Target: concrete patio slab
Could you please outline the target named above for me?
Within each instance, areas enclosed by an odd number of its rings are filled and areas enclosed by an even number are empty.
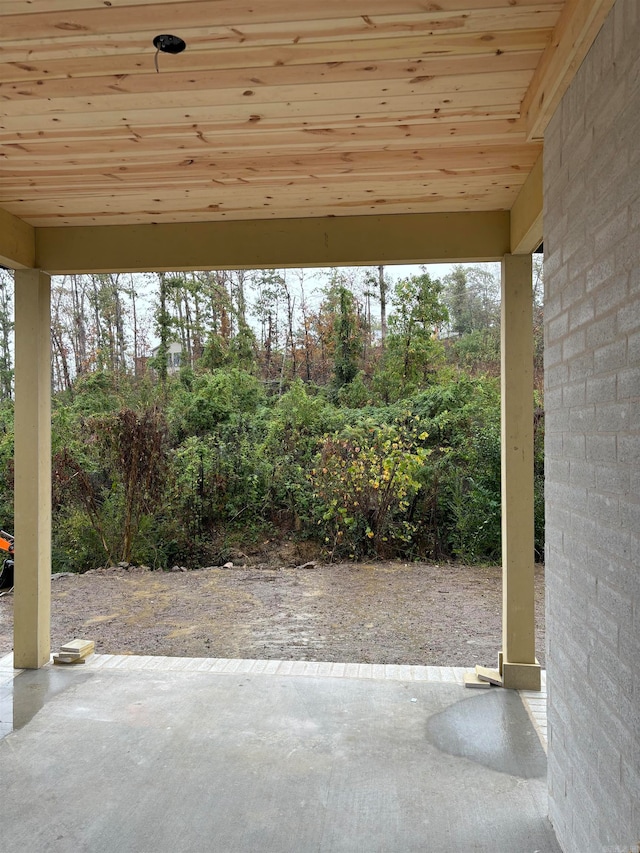
[[[287,662],[213,662],[202,659],[115,658],[95,655],[86,665],[25,671],[10,679],[6,658],[0,661],[0,686],[12,700],[11,731],[0,743],[2,853],[45,850],[57,853],[177,853],[185,851],[292,853],[354,851],[386,853],[476,851],[483,853],[560,853],[546,814],[546,756],[529,715],[517,693],[495,689],[475,693],[461,687],[462,672],[445,672],[441,681],[426,667],[401,667],[385,672],[339,665],[322,663],[286,667]]]

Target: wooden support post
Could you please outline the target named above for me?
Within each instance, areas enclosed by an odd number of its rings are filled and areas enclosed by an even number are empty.
[[[503,687],[533,690],[540,690],[540,667],[535,656],[534,539],[533,415],[533,328],[532,305],[532,264],[530,255],[505,255],[502,262],[501,369],[502,517],[503,607],[503,645],[500,660]]]
[[[38,269],[16,270],[15,281],[15,512],[14,532],[15,538],[14,667],[19,668],[38,668],[49,661],[50,650],[51,538],[51,360],[50,337],[50,277]]]

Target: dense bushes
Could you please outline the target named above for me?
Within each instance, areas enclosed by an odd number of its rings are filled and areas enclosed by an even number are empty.
[[[405,423],[379,425],[372,420],[365,421],[362,425],[346,427],[340,432],[324,437],[310,473],[320,532],[331,556],[361,557],[369,553],[384,555],[403,553],[412,546],[417,525],[410,517],[410,507],[421,487],[420,476],[430,452],[423,446],[428,436],[426,432],[418,433],[419,418],[408,418]]]
[[[58,378],[52,419],[54,567],[82,571],[104,562],[131,561],[157,566],[206,564],[223,560],[250,541],[289,537],[308,540],[328,557],[448,557],[474,561],[499,561],[501,546],[500,512],[499,283],[491,269],[458,267],[441,283],[425,271],[391,285],[381,269],[361,281],[335,269],[313,300],[302,275],[297,290],[287,277],[268,270],[257,273],[251,289],[243,272],[160,277],[160,301],[154,316],[161,344],[152,359],[140,355],[142,327],[133,311],[133,360],[125,352],[126,329],[104,338],[111,314],[75,335],[82,311],[55,318],[69,343],[54,352],[54,377]],[[13,528],[13,402],[0,400],[0,527]],[[57,304],[73,306],[97,292],[121,302],[135,298],[135,287],[125,291],[116,279],[62,282]],[[544,549],[542,400],[534,399],[536,554],[541,559]],[[68,348],[73,349],[75,369],[68,370]]]
[[[192,376],[188,383],[171,377],[163,393],[147,384],[116,387],[107,373],[76,389],[73,401],[56,398],[53,421],[54,471],[54,569],[79,570],[124,559],[161,568],[176,562],[191,566],[225,559],[229,546],[262,538],[293,536],[314,541],[327,558],[396,557],[451,557],[475,562],[500,559],[500,447],[498,379],[469,376],[442,366],[426,389],[394,404],[345,408],[329,391],[295,381],[283,395],[267,398],[258,379],[238,368],[220,368]],[[9,404],[0,413],[0,461],[6,485],[0,497],[4,525],[11,527],[12,415]],[[542,547],[541,486],[542,418],[538,412],[536,424],[537,549]]]

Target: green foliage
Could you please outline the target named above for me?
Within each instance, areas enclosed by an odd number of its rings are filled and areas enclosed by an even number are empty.
[[[255,334],[246,323],[241,322],[238,332],[232,340],[230,347],[230,354],[233,364],[245,371],[252,372],[256,364],[256,353],[257,343]]]
[[[111,495],[115,516],[111,527],[121,531],[120,559],[127,562],[132,558],[143,517],[153,511],[160,502],[166,468],[166,422],[158,410],[147,410],[139,413],[128,408],[111,416],[93,419],[89,424],[91,430],[116,487],[112,486]]]
[[[452,331],[460,336],[473,332],[473,317],[467,287],[467,275],[464,266],[458,265],[453,270],[445,279],[445,300],[449,310]]]
[[[198,364],[199,368],[212,371],[226,366],[229,361],[228,343],[220,334],[212,333],[207,340],[203,353]]]
[[[13,459],[14,453],[13,404],[12,400],[3,400],[0,404],[0,528],[12,530],[14,513],[13,502],[13,493],[14,471]]]
[[[209,336],[202,355],[199,360],[198,365],[199,369],[214,371],[224,368],[237,369],[251,373],[255,370],[257,342],[254,333],[246,323],[241,322],[238,332],[230,341],[221,334],[214,333]]]
[[[100,533],[91,518],[79,507],[70,506],[57,513],[52,550],[52,572],[68,571],[82,573],[91,569],[120,559],[118,533],[121,529],[122,515],[122,495],[116,492],[105,500],[100,509],[101,523],[107,533],[110,554],[106,552]],[[163,551],[163,532],[152,515],[143,514],[138,519],[135,533],[127,559],[133,563],[158,568],[166,567],[166,557]]]
[[[372,403],[372,399],[375,395],[365,382],[365,374],[360,370],[351,381],[340,388],[338,394],[338,402],[341,407],[354,409],[363,407]]]
[[[453,361],[465,369],[473,373],[482,372],[497,374],[500,369],[500,335],[499,328],[491,328],[472,331],[454,342],[452,349]]]
[[[363,283],[334,270],[319,305],[303,304],[304,329],[295,326],[296,299],[307,299],[291,278],[269,270],[256,277],[260,298],[245,306],[242,276],[225,272],[184,276],[161,276],[160,303],[156,316],[161,345],[155,371],[128,377],[122,367],[128,359],[116,278],[91,278],[87,302],[100,328],[77,344],[79,373],[54,399],[52,426],[53,475],[53,556],[55,568],[80,571],[124,558],[161,568],[171,564],[204,565],[224,557],[228,543],[287,534],[312,540],[331,557],[446,557],[478,562],[500,560],[500,426],[498,288],[490,268],[456,268],[443,284],[424,273],[398,282],[391,297],[385,342],[374,315],[380,277]],[[13,514],[13,403],[0,401],[0,522],[11,530]],[[538,558],[544,550],[543,461],[544,421],[541,391],[535,401],[535,539]],[[163,375],[162,356],[172,338],[182,343],[184,362],[178,374]],[[260,343],[244,317],[258,318]],[[63,376],[64,339],[58,349],[58,376]],[[536,331],[541,329],[541,305],[536,302]],[[72,295],[81,301],[83,289],[76,281]],[[89,339],[103,352],[89,352]],[[79,300],[73,318],[82,314]]]
[[[65,448],[54,457],[53,489],[53,503],[62,522],[75,518],[67,512],[70,507],[82,508],[94,532],[91,538],[91,548],[98,540],[102,547],[104,557],[110,562],[117,560],[129,561],[135,556],[141,557],[143,532],[148,525],[146,520],[159,505],[163,493],[166,464],[166,428],[163,417],[154,409],[139,413],[127,408],[116,413],[92,418],[83,423],[84,439],[96,449],[93,455],[94,471],[87,471],[86,461],[75,457],[71,449]],[[59,536],[64,537],[64,522]],[[76,519],[73,530],[80,529]],[[84,535],[81,540],[86,544],[88,539]]]
[[[459,376],[455,379],[444,373],[445,381],[415,396],[412,411],[420,415],[424,428],[430,433],[433,451],[429,472],[419,509],[423,517],[429,520],[428,529],[422,531],[423,547],[435,554],[452,555],[468,561],[493,561],[500,557],[500,409],[499,386],[495,379]]]
[[[10,272],[0,268],[0,399],[7,400],[11,399],[13,391],[14,370],[12,364],[12,340],[14,332],[14,324],[12,314],[11,296],[13,283]]]
[[[381,556],[403,553],[411,542],[416,527],[408,517],[409,506],[420,488],[419,474],[430,452],[423,446],[428,436],[424,431],[419,432],[419,419],[409,419],[404,423],[378,425],[371,423],[356,427],[349,427],[324,439],[311,474],[317,506],[318,522],[331,558],[337,555],[355,558],[371,553]]]
[[[449,310],[452,331],[459,337],[477,331],[498,327],[500,320],[500,281],[489,264],[467,267],[460,265],[455,266],[450,274],[445,277],[443,299]]]
[[[393,300],[393,312],[389,318],[389,331],[387,336],[383,362],[374,380],[374,386],[386,402],[393,402],[412,394],[428,383],[444,357],[444,348],[435,335],[437,326],[448,318],[447,310],[440,300],[443,285],[437,280],[433,280],[426,272],[419,276],[412,276],[396,284]]]
[[[500,435],[497,426],[489,424],[474,430],[465,451],[464,468],[458,467],[458,475],[451,477],[444,484],[448,494],[448,505],[451,515],[451,520],[448,539],[452,553],[457,557],[472,562],[498,562],[501,555],[501,502],[500,479]]]
[[[339,427],[344,421],[339,411],[329,404],[323,396],[309,394],[302,380],[296,380],[275,406],[268,425],[262,454],[269,467],[268,494],[268,504],[272,520],[279,524],[301,531],[312,529],[314,498],[308,475],[320,440],[328,432]]]
[[[188,533],[195,538],[211,532],[218,526],[237,523],[245,524],[263,515],[268,467],[256,452],[262,432],[254,421],[245,417],[235,417],[231,423],[223,425],[215,433],[203,437],[190,436],[172,452],[169,476],[169,498],[171,505],[181,518]]]
[[[338,290],[339,304],[339,309],[335,323],[335,340],[334,379],[336,386],[340,388],[352,382],[358,371],[358,363],[362,350],[362,342],[355,312],[355,304],[353,296],[346,287],[342,286]]]
[[[234,413],[241,414],[253,414],[265,401],[262,386],[254,376],[238,368],[222,368],[195,377],[191,384],[191,389],[180,387],[175,393],[169,405],[168,416],[172,435],[179,441],[191,435],[203,436],[212,431],[220,424],[229,420]]]
[[[98,370],[94,372],[85,374],[77,378],[74,387],[73,401],[70,408],[72,412],[81,415],[92,415],[111,412],[117,409],[120,403],[120,399],[116,381],[112,373],[106,370]]]
[[[106,556],[101,539],[89,516],[82,508],[74,506],[67,506],[57,513],[53,538],[52,555],[52,572],[83,572],[104,564]]]
[[[173,319],[167,308],[167,299],[170,288],[176,284],[176,279],[169,279],[163,272],[159,277],[159,302],[155,317],[156,329],[160,342],[155,355],[151,362],[151,367],[157,371],[162,387],[166,386],[168,375],[168,353],[174,324]]]

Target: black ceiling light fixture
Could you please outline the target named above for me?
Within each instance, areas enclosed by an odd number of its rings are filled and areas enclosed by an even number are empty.
[[[177,36],[169,34],[159,34],[153,38],[153,44],[156,48],[156,53],[154,58],[156,70],[159,74],[158,57],[159,52],[174,54],[180,53],[186,48],[186,44],[184,40]]]

